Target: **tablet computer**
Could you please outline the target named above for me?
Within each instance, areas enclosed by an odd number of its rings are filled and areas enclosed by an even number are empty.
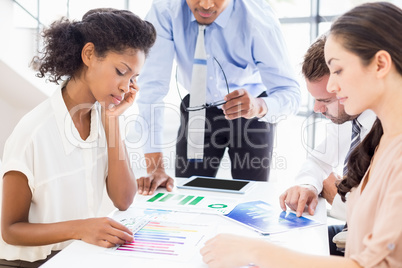
[[[251,188],[255,183],[254,181],[243,180],[233,179],[220,179],[211,177],[197,176],[192,176],[187,180],[176,186],[179,188],[199,190],[218,191],[223,192],[236,193],[243,194]]]

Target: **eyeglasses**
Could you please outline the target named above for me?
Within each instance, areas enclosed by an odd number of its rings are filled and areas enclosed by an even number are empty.
[[[206,103],[200,106],[186,107],[183,101],[183,99],[180,93],[178,82],[178,68],[176,64],[176,71],[175,75],[176,83],[176,87],[183,106],[185,111],[187,112],[192,111],[197,111],[208,108],[215,107],[225,104],[226,102],[225,100],[221,100],[209,103]],[[215,57],[214,58],[215,62],[217,63],[220,69],[221,70],[226,84],[227,92],[229,95],[229,87],[225,73],[222,68],[221,65]]]

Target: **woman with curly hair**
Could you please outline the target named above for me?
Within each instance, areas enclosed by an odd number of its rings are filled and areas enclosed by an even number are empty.
[[[0,252],[0,267],[37,267],[56,252],[64,248],[71,240],[76,239],[104,247],[110,247],[133,240],[133,234],[123,225],[109,218],[98,218],[104,187],[117,209],[125,210],[131,205],[137,189],[135,178],[131,169],[126,149],[119,128],[119,117],[134,101],[138,89],[136,80],[148,52],[157,37],[154,27],[129,11],[110,9],[98,9],[87,12],[81,21],[59,20],[43,31],[44,43],[43,53],[35,59],[39,67],[38,77],[48,77],[49,81],[61,84],[51,97],[22,118],[5,144],[1,175],[3,187],[2,198]]]
[[[325,57],[330,73],[327,90],[336,94],[348,114],[359,114],[368,109],[374,111],[378,118],[371,131],[364,140],[351,154],[348,164],[348,174],[337,190],[343,198],[348,193],[348,208],[347,212],[348,232],[345,257],[333,256],[328,257],[308,255],[292,251],[261,240],[222,234],[208,241],[201,251],[205,262],[211,267],[236,267],[252,263],[261,267],[402,267],[402,215],[399,208],[402,203],[402,36],[402,10],[389,2],[379,2],[360,5],[338,18],[332,25],[325,47]]]

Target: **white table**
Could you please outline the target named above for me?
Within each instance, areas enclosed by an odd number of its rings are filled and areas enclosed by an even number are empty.
[[[309,216],[307,212],[302,215],[323,223],[322,225],[300,229],[295,229],[282,233],[266,236],[262,236],[248,228],[218,215],[206,214],[198,214],[197,222],[209,223],[215,226],[211,237],[217,233],[228,232],[247,236],[258,237],[279,245],[302,252],[319,255],[329,255],[326,219],[326,209],[325,200],[321,199],[318,205],[314,216]],[[55,267],[59,268],[93,267],[155,267],[159,268],[164,267],[206,267],[198,250],[194,255],[191,260],[184,262],[151,259],[116,255],[105,253],[105,248],[96,246],[80,241],[75,241],[42,266],[45,268]],[[196,194],[206,196],[220,196],[228,198],[242,198],[241,202],[256,200],[262,200],[271,204],[279,207],[278,197],[285,190],[276,183],[266,182],[257,182],[257,185],[244,195],[240,194],[221,193],[206,191],[194,191],[175,188],[174,192],[182,194]],[[166,192],[164,187],[157,192]],[[136,207],[136,200],[132,205]]]

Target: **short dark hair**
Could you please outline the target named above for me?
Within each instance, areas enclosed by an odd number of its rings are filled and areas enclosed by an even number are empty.
[[[71,78],[82,66],[81,51],[85,45],[89,42],[93,43],[95,47],[95,52],[98,57],[105,57],[107,52],[111,51],[119,53],[129,48],[142,51],[147,55],[149,51],[156,39],[156,31],[152,24],[143,20],[130,11],[126,10],[108,9],[103,8],[88,11],[83,17],[82,21],[71,21],[65,18],[59,20],[52,23],[49,28],[43,31],[44,44],[44,48],[40,56],[34,57],[34,61],[39,63],[38,73],[37,76],[43,78],[47,73],[49,76],[49,81],[57,83],[64,77]]]
[[[324,76],[330,74],[328,67],[325,62],[324,49],[327,37],[323,34],[316,39],[310,46],[304,56],[304,59],[302,65],[302,73],[304,77],[310,81],[315,81],[319,80]]]

